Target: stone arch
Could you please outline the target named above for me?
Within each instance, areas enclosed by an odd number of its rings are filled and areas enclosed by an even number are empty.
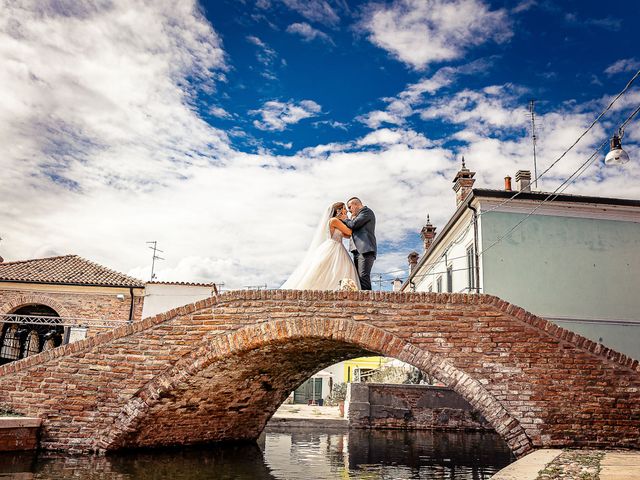
[[[484,388],[482,384],[467,373],[451,364],[442,356],[420,348],[383,329],[364,322],[349,319],[299,318],[275,320],[243,327],[239,329],[214,338],[180,360],[170,369],[150,381],[126,403],[112,425],[100,435],[96,436],[95,449],[101,451],[116,449],[125,446],[127,437],[135,434],[146,415],[164,399],[173,396],[173,392],[188,388],[189,382],[215,362],[278,344],[287,345],[300,341],[316,340],[354,346],[359,352],[371,352],[399,359],[434,376],[458,393],[481,413],[507,443],[517,457],[533,449],[533,443],[516,417],[509,412],[497,398]],[[265,421],[255,433],[256,438],[264,426]]]
[[[37,304],[45,305],[55,310],[60,317],[71,317],[66,307],[56,300],[47,295],[36,293],[22,293],[21,295],[6,302],[0,308],[0,313],[12,313],[25,306]]]

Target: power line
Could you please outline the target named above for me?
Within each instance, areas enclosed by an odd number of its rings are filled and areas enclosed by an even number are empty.
[[[609,104],[596,118],[582,134],[553,162],[540,174],[533,181],[537,186],[537,181],[541,178],[568,154],[593,127],[608,112],[621,96],[625,94],[631,86],[640,75],[640,70],[638,70],[634,76],[630,79],[626,85],[614,98]],[[523,192],[520,190],[506,200],[488,210],[482,212],[478,212],[478,217],[495,210],[510,202],[520,195]],[[626,125],[630,119],[629,120],[622,125]]]
[[[514,231],[537,211],[546,203],[554,200],[572,183],[580,177],[599,155],[603,147],[608,144],[608,139],[601,143],[589,157],[551,193],[538,203],[535,208],[513,226],[504,233],[499,236],[495,241],[478,253],[479,257],[498,244]],[[628,124],[640,111],[640,104],[625,120],[621,125],[620,129],[624,129]],[[421,279],[427,276],[447,274],[447,272],[429,272],[419,275],[415,275],[411,277],[412,281],[416,279]],[[468,271],[468,268],[456,269],[450,271]],[[466,258],[466,256],[453,257],[450,259],[459,258]],[[442,256],[437,261],[432,263],[440,263]],[[505,202],[500,205],[504,205]],[[492,210],[500,206],[499,205]],[[486,213],[491,210],[487,210]]]

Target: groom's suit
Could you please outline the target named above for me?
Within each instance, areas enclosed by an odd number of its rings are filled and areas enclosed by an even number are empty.
[[[354,218],[343,221],[352,231],[352,236],[350,242],[350,249],[354,257],[354,261],[358,274],[362,290],[371,290],[371,280],[370,276],[373,265],[377,255],[377,244],[375,234],[375,227],[376,221],[375,216],[372,210],[365,206],[358,213]]]

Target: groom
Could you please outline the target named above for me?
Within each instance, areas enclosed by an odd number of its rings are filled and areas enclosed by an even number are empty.
[[[350,242],[350,249],[353,255],[362,290],[372,290],[370,274],[377,254],[377,244],[375,234],[375,227],[376,219],[373,211],[366,206],[363,205],[360,199],[356,197],[352,197],[347,203],[347,208],[351,214],[351,218],[343,221],[352,231],[352,236]]]

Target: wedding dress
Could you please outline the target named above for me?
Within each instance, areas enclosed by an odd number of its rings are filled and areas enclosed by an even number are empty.
[[[329,225],[331,208],[322,218],[313,240],[305,258],[280,289],[305,290],[338,290],[340,280],[351,279],[355,281],[356,285],[360,288],[360,284],[355,266],[348,252],[342,243],[344,236],[337,228],[331,235]]]

